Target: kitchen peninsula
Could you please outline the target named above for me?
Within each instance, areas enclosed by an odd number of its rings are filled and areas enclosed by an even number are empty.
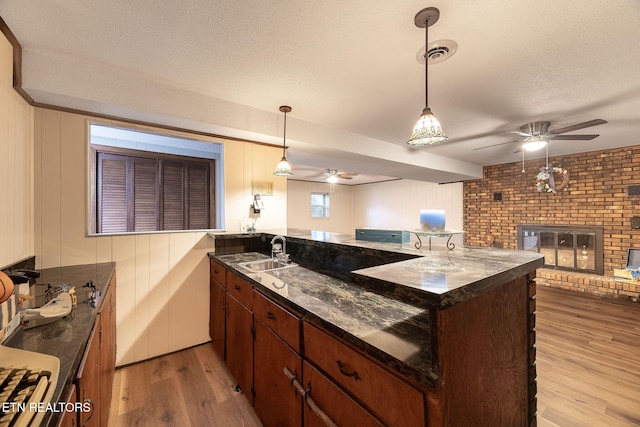
[[[211,254],[211,335],[214,344],[265,425],[279,424],[279,404],[295,426],[325,417],[346,426],[353,418],[392,425],[460,425],[525,426],[535,421],[535,270],[543,265],[543,257],[537,253],[489,248],[465,248],[419,251],[411,244],[365,242],[343,234],[290,229],[282,233],[212,234],[216,251]],[[251,270],[249,262],[270,259],[272,239],[277,234],[286,236],[286,249],[295,265],[259,271]],[[243,321],[251,331],[252,339],[243,338],[244,327],[236,328]],[[268,350],[280,345],[283,351]],[[275,394],[279,397],[271,401],[268,396]],[[293,391],[298,383],[298,395]]]

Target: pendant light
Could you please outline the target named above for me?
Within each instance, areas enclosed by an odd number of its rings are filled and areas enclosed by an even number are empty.
[[[284,123],[283,146],[283,154],[282,158],[278,164],[274,173],[273,174],[277,176],[289,176],[293,175],[292,169],[286,157],[286,117],[287,113],[291,112],[292,108],[289,106],[280,106],[279,110],[284,113]]]
[[[439,18],[439,9],[432,7],[424,9],[417,13],[414,19],[415,25],[420,28],[425,28],[425,107],[414,127],[411,137],[406,143],[412,146],[416,146],[435,145],[444,142],[448,139],[443,130],[438,120],[432,112],[428,105],[428,64],[429,60],[428,53],[428,27],[436,23]]]

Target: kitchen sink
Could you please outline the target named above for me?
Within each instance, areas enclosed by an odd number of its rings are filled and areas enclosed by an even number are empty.
[[[271,259],[264,260],[254,261],[241,263],[238,265],[254,272],[258,272],[286,268],[296,266],[298,265],[294,263],[286,263]]]

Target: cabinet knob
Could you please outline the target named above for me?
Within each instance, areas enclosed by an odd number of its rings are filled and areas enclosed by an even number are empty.
[[[273,320],[277,320],[277,318],[275,314],[269,311],[267,311],[266,316],[268,319]]]

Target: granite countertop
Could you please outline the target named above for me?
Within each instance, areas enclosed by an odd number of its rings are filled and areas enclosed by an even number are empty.
[[[218,260],[232,270],[250,279],[259,289],[284,305],[301,314],[304,319],[327,329],[404,375],[430,388],[437,387],[438,373],[435,364],[435,349],[431,348],[432,334],[431,322],[436,310],[444,310],[533,271],[543,265],[543,256],[537,253],[493,248],[460,247],[452,251],[442,248],[434,250],[416,249],[412,242],[407,244],[374,242],[358,240],[352,235],[308,230],[288,229],[245,234],[214,234],[213,239],[257,237],[268,240],[277,233],[285,236],[288,242],[297,242],[309,246],[303,257],[314,257],[315,253],[331,251],[334,245],[338,245],[347,251],[374,253],[382,265],[353,269],[349,278],[340,279],[300,265],[257,273],[242,267],[240,263],[269,258],[266,254],[255,252],[219,255],[210,252],[211,257]],[[405,260],[383,263],[387,253],[398,253],[406,255]],[[292,261],[304,264],[304,259],[297,260],[294,256]]]
[[[253,272],[241,266],[241,263],[270,258],[262,253],[250,252],[237,254],[220,255],[210,254],[211,257],[226,265],[230,269],[250,279],[257,288],[288,308],[301,314],[305,320],[323,327],[363,350],[404,375],[432,388],[436,386],[437,375],[433,372],[430,342],[430,313],[428,309],[418,307],[371,292],[359,286],[324,275],[299,266],[290,267],[264,272]]]
[[[444,246],[437,246],[432,250],[425,247],[416,250],[413,242],[403,244],[357,240],[354,235],[301,229],[288,229],[286,230],[271,230],[258,233],[232,234],[233,233],[212,234],[213,239],[226,239],[280,235],[285,236],[288,242],[297,241],[316,246],[319,251],[328,244],[342,246],[354,251],[361,249],[379,251],[380,255],[380,265],[352,270],[350,280],[354,283],[390,297],[426,307],[437,306],[444,309],[477,296],[495,287],[542,267],[544,258],[542,254],[535,252],[487,247],[458,247],[450,251]],[[394,253],[406,255],[407,261],[384,263],[384,253]]]
[[[110,262],[94,264],[42,269],[35,285],[31,285],[32,291],[39,287],[46,288],[46,284],[55,285],[65,284],[75,286],[77,301],[77,306],[67,317],[59,319],[52,323],[28,329],[19,326],[16,332],[3,344],[7,346],[55,356],[60,359],[60,369],[58,381],[52,400],[54,402],[59,401],[66,386],[70,384],[74,379],[97,314],[103,301],[100,297],[105,292],[115,270],[115,264]],[[82,287],[91,280],[96,288],[95,294],[87,287]],[[52,421],[51,413],[47,413],[43,426]]]

